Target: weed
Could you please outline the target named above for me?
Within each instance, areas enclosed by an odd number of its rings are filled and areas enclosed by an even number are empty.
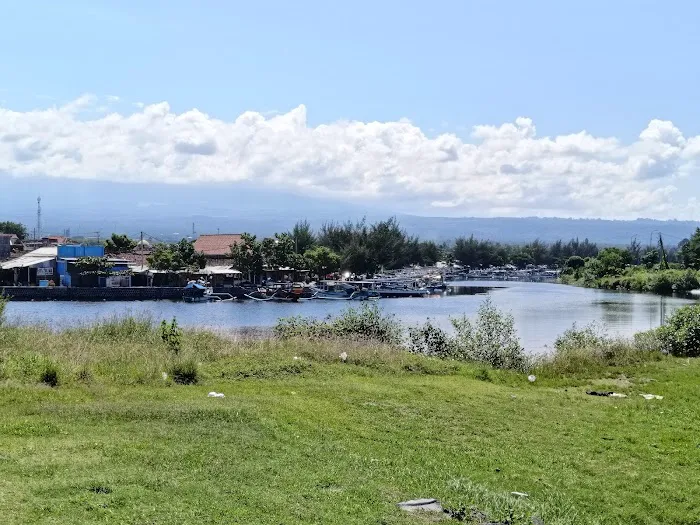
[[[41,373],[39,379],[40,382],[45,384],[51,387],[57,387],[59,383],[59,376],[57,368],[53,364],[47,363]]]
[[[387,344],[399,344],[402,339],[403,328],[393,315],[384,313],[376,304],[365,304],[358,309],[350,307],[335,317],[330,316],[323,320],[318,320],[313,318],[293,317],[279,319],[274,328],[274,333],[282,339],[299,338],[317,339],[342,338],[371,341]]]
[[[192,359],[175,363],[169,368],[169,373],[173,380],[176,384],[187,385],[196,384],[198,381],[198,368],[196,363]]]
[[[176,355],[180,354],[181,346],[182,332],[177,323],[176,319],[174,317],[169,325],[165,320],[162,321],[160,326],[161,332],[161,338],[165,343],[171,352]]]

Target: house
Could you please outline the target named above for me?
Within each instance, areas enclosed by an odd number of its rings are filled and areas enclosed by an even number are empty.
[[[57,246],[56,268],[60,286],[102,287],[131,287],[132,272],[129,266],[129,261],[118,257],[112,257],[106,258],[107,268],[88,270],[81,268],[77,261],[86,258],[105,258],[104,246],[66,245]]]
[[[44,246],[56,246],[69,243],[71,241],[68,237],[57,235],[46,236],[41,238],[41,242],[42,242]]]
[[[194,250],[204,253],[207,261],[207,266],[230,266],[233,262],[230,257],[231,247],[241,241],[241,234],[203,234],[198,237],[194,244]]]
[[[37,285],[44,281],[55,281],[56,269],[57,247],[43,247],[7,261],[0,264],[0,282],[10,285]]]

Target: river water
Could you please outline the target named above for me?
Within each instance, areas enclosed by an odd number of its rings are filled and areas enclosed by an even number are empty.
[[[530,352],[540,352],[550,347],[555,338],[575,323],[580,326],[595,322],[605,326],[610,334],[628,335],[659,326],[663,318],[685,304],[694,303],[692,299],[581,288],[551,283],[471,281],[462,283],[449,283],[453,286],[442,296],[423,298],[383,299],[378,302],[385,312],[393,314],[407,325],[422,323],[427,318],[446,328],[450,327],[449,318],[462,315],[473,316],[488,294],[498,308],[513,315],[523,346]],[[278,318],[296,315],[322,317],[339,312],[351,305],[358,306],[356,302],[311,300],[297,303],[253,302],[188,303],[165,301],[121,302],[10,302],[6,313],[10,322],[18,324],[45,324],[57,328],[89,323],[98,319],[118,315],[148,315],[156,321],[176,317],[180,325],[203,327],[226,331],[249,327],[269,327],[274,325]]]

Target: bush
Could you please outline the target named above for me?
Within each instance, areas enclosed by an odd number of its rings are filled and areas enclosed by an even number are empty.
[[[540,361],[541,367],[556,374],[568,374],[587,373],[593,370],[614,366],[624,366],[637,364],[661,358],[660,343],[654,331],[635,334],[633,340],[609,336],[601,326],[593,323],[582,328],[575,325],[556,339],[554,354],[546,357]]]
[[[402,326],[393,315],[385,315],[377,305],[364,303],[359,309],[348,308],[336,317],[330,316],[323,320],[301,317],[299,316],[279,319],[274,328],[275,334],[282,339],[297,338],[297,337],[314,339],[329,338],[345,338],[374,341],[386,344],[400,344],[402,340]]]
[[[181,343],[182,333],[174,317],[169,325],[164,319],[161,323],[161,339],[165,342],[167,346],[175,355],[179,354],[181,347]]]
[[[674,356],[683,357],[700,357],[700,305],[690,305],[681,308],[668,318],[667,323],[658,329],[657,333],[661,343],[662,350]]]
[[[192,360],[186,360],[188,361],[178,362],[172,365],[169,370],[169,373],[175,383],[183,385],[187,385],[196,384],[198,381],[198,368],[196,363]]]
[[[513,315],[501,313],[492,303],[490,299],[486,299],[479,309],[475,321],[471,321],[465,316],[451,320],[456,333],[455,342],[455,357],[459,359],[487,363],[494,368],[524,371],[529,367],[528,358],[521,345],[515,329]]]
[[[39,378],[40,382],[45,384],[51,387],[56,387],[59,383],[58,374],[58,370],[53,364],[47,363],[41,373]]]
[[[428,319],[423,325],[415,327],[409,327],[408,332],[408,349],[412,353],[443,358],[450,358],[454,357],[454,351],[455,343],[453,338],[443,330],[435,325]]]

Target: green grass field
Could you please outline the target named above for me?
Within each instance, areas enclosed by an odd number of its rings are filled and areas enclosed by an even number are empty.
[[[699,361],[669,358],[566,376],[542,369],[532,385],[524,375],[412,355],[390,347],[331,343],[229,341],[206,333],[184,332],[180,354],[175,357],[152,329],[134,321],[131,326],[104,326],[55,334],[43,329],[0,328],[0,521],[5,524],[56,523],[200,524],[227,523],[274,524],[430,524],[436,517],[407,515],[395,506],[400,500],[435,496],[448,508],[476,507],[493,522],[530,523],[534,515],[547,524],[700,524],[700,458]],[[196,385],[180,385],[162,376],[185,359],[198,365],[199,377]],[[593,397],[585,393],[587,387],[629,393],[626,399]],[[58,387],[42,384],[47,367],[56,371]],[[646,401],[639,393],[663,394],[664,400]],[[209,391],[225,392],[225,399],[206,397]],[[343,350],[350,356],[344,364],[337,357]],[[511,496],[512,491],[528,493],[526,498]]]

